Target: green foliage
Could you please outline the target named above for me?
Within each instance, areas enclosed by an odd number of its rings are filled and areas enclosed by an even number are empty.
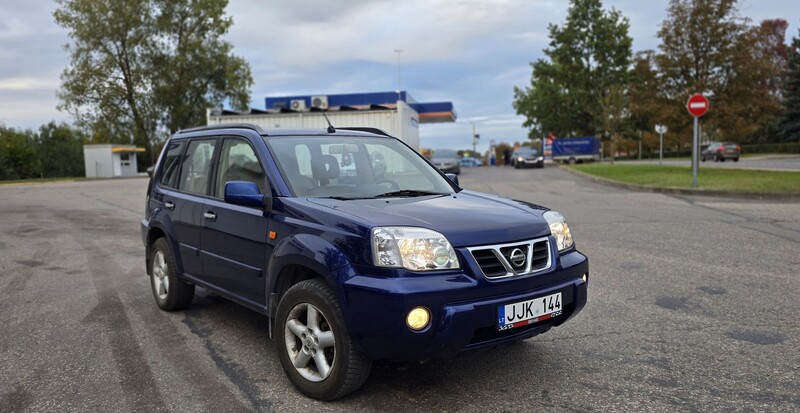
[[[544,51],[550,61],[540,59],[532,63],[533,72],[530,85],[524,89],[515,87],[514,107],[517,113],[526,117],[523,126],[530,128],[530,138],[539,137],[546,132],[559,136],[593,135],[600,131],[615,133],[606,129],[609,125],[604,120],[611,116],[620,119],[624,117],[626,110],[618,95],[627,93],[627,86],[631,76],[632,40],[628,34],[629,26],[628,20],[618,10],[604,11],[600,0],[571,0],[567,18],[563,26],[553,25],[549,27],[550,47]]]
[[[783,141],[800,143],[800,35],[792,39],[791,46],[788,51],[788,61],[786,77],[783,86],[784,112],[777,127],[777,133]]]
[[[34,138],[32,132],[28,131],[24,133],[4,127],[0,127],[0,180],[22,179],[35,178],[40,176],[40,166],[33,142]]]
[[[692,118],[686,113],[685,104],[691,93],[702,93],[709,98],[711,105],[709,113],[701,119],[704,135],[709,139],[742,142],[759,133],[775,121],[775,114],[780,112],[780,79],[785,66],[785,51],[783,47],[786,25],[784,19],[766,20],[759,26],[751,26],[748,20],[738,17],[737,0],[670,0],[667,17],[658,33],[661,43],[657,54],[650,52],[649,62],[657,73],[657,84],[651,89],[658,95],[649,100],[641,98],[632,109],[635,117],[650,120],[649,131],[657,122],[669,125],[671,135],[678,137],[683,144],[691,141]],[[637,73],[646,74],[643,67]]]
[[[225,16],[226,0],[57,0],[58,7],[54,13],[55,22],[68,30],[72,42],[65,47],[71,53],[71,63],[62,73],[61,108],[73,114],[80,124],[92,130],[94,142],[133,143],[151,151],[152,142],[157,141],[167,133],[204,123],[206,109],[230,102],[235,108],[245,108],[249,99],[249,88],[253,83],[248,63],[232,53],[232,45],[222,39],[232,24],[231,18]],[[145,162],[153,153],[141,157]]]
[[[37,178],[76,177],[84,175],[83,143],[87,137],[84,133],[65,124],[58,124],[51,122],[42,126],[37,134],[32,131],[19,132],[13,129],[0,127],[0,180],[13,180]]]
[[[51,122],[40,127],[39,132],[35,139],[36,152],[41,166],[41,174],[43,178],[66,177],[76,177],[85,175],[85,169],[83,151],[83,144],[87,138],[85,134],[64,124],[58,124]]]

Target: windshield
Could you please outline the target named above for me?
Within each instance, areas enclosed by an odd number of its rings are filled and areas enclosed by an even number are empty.
[[[270,148],[285,180],[296,197],[358,199],[382,197],[403,197],[429,195],[450,194],[454,192],[450,183],[433,168],[418,154],[394,138],[331,136],[303,136],[299,137],[268,137],[264,139]]]
[[[520,155],[526,156],[529,155],[535,155],[539,152],[535,149],[531,148],[522,148],[518,150],[517,149],[517,154]]]

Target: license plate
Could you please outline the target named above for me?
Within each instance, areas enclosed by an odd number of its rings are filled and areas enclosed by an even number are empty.
[[[546,320],[562,314],[562,296],[560,292],[554,294],[525,301],[504,305],[498,306],[498,325],[497,327],[500,331],[523,326]]]

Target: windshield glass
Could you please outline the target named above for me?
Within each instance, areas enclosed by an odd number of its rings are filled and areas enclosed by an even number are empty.
[[[517,150],[517,154],[522,155],[536,155],[538,152],[539,151],[533,148],[519,148],[521,149]]]
[[[452,186],[418,154],[397,140],[389,138],[332,136],[304,136],[300,137],[268,137],[264,139],[270,148],[285,180],[296,197],[356,199],[395,196],[403,197],[454,193]]]

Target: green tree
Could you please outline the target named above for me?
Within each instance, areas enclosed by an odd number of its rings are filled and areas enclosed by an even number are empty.
[[[160,74],[155,83],[156,104],[162,111],[162,123],[170,133],[206,123],[206,109],[227,102],[236,109],[247,110],[250,98],[248,89],[253,85],[251,70],[246,61],[232,53],[232,45],[222,39],[233,23],[231,18],[225,16],[226,0],[160,0],[155,2],[161,11],[158,17],[159,47],[153,56],[154,66],[160,68]]]
[[[35,139],[36,143],[36,151],[41,167],[41,176],[45,178],[56,177],[70,177],[83,176],[85,172],[84,168],[83,143],[88,139],[84,133],[65,124],[58,124],[52,122],[41,126]]]
[[[150,152],[152,143],[166,132],[202,124],[206,109],[227,102],[239,110],[247,106],[252,78],[248,63],[231,53],[232,45],[221,39],[233,22],[224,12],[228,0],[57,0],[58,7],[54,13],[55,22],[68,30],[72,42],[65,46],[71,55],[71,63],[62,73],[61,108],[73,114],[81,125],[89,128],[98,140],[135,144],[144,147]],[[150,153],[141,159],[153,158],[154,154]]]
[[[784,112],[777,127],[780,138],[785,141],[790,142],[796,142],[800,143],[800,31],[798,37],[794,37],[788,52],[788,60],[786,76],[783,84]]]
[[[31,131],[19,132],[10,128],[0,127],[0,180],[7,180],[37,178],[40,177],[40,164],[33,143],[34,139],[34,135]]]
[[[566,21],[563,26],[553,25],[549,26],[550,47],[544,51],[550,61],[540,59],[532,63],[533,72],[530,85],[523,89],[514,87],[514,107],[517,113],[526,117],[523,126],[530,128],[530,137],[540,136],[544,133],[553,133],[559,136],[593,135],[609,125],[604,119],[610,115],[620,118],[625,117],[626,105],[608,106],[609,101],[619,102],[616,95],[610,98],[609,94],[627,94],[627,86],[631,76],[632,40],[628,34],[629,28],[628,20],[618,10],[604,11],[600,0],[571,0]]]
[[[667,17],[657,35],[662,41],[655,59],[660,84],[657,90],[663,107],[659,117],[669,125],[673,134],[682,137],[684,143],[690,142],[692,120],[683,107],[692,93],[702,93],[710,99],[711,107],[707,115],[702,119],[704,136],[712,139],[740,141],[755,134],[774,121],[775,113],[779,113],[780,93],[779,80],[785,64],[781,47],[786,26],[783,20],[768,20],[755,27],[738,15],[737,0],[670,0]]]

